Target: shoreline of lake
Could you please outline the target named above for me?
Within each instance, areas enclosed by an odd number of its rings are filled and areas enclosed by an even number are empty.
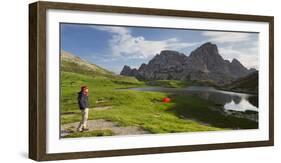
[[[156,92],[162,92],[178,94],[195,95],[206,100],[208,100],[221,105],[223,109],[227,110],[243,112],[250,111],[258,112],[258,106],[253,104],[249,99],[252,97],[258,98],[258,95],[231,91],[225,90],[221,90],[214,87],[204,86],[190,86],[182,88],[169,88],[157,86],[152,86],[154,87],[149,87],[127,88],[125,90],[147,91]]]

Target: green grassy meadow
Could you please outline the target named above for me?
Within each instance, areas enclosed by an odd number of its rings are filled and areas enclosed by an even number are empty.
[[[132,90],[124,90],[124,88],[137,87],[145,87],[149,85],[154,85],[168,87],[184,87],[189,85],[189,82],[171,81],[160,81],[152,83],[146,83],[131,77],[127,77],[111,74],[98,74],[91,72],[81,73],[75,70],[68,71],[61,71],[61,97],[60,101],[61,109],[61,125],[80,121],[81,117],[80,111],[77,104],[77,94],[81,86],[86,84],[89,88],[89,101],[90,105],[89,120],[102,119],[117,122],[122,126],[137,126],[151,133],[169,133],[184,132],[207,131],[227,130],[241,128],[248,129],[253,128],[257,128],[257,123],[248,120],[230,116],[225,116],[209,108],[212,107],[221,107],[209,101],[207,101],[195,96],[169,94],[160,92],[144,92]],[[89,136],[101,136],[112,135],[111,131],[92,131],[92,133],[86,132],[73,134],[72,137]],[[90,109],[98,106],[112,106],[112,108],[107,110],[98,110]],[[171,98],[171,103],[163,103],[162,100],[165,96]]]

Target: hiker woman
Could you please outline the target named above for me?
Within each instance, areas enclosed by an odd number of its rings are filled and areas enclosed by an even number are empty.
[[[80,121],[78,128],[76,129],[80,132],[84,131],[89,130],[87,127],[87,122],[89,109],[88,94],[88,87],[86,86],[82,86],[80,92],[78,94],[78,101],[79,107],[81,111],[82,116],[81,123]]]

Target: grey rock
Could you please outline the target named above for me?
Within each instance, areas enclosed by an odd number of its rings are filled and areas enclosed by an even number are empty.
[[[137,76],[138,74],[138,70],[134,68],[135,69],[131,69],[129,66],[125,65],[122,70],[120,74],[120,75],[129,76]]]
[[[230,70],[233,76],[237,78],[246,76],[247,75],[250,73],[250,70],[249,70],[242,65],[237,59],[233,59],[231,63],[229,65]]]
[[[141,80],[181,80],[204,81],[209,81],[214,83],[218,85],[223,85],[231,82],[238,78],[245,76],[254,71],[254,69],[249,70],[242,65],[237,59],[233,59],[231,62],[222,58],[216,45],[208,42],[195,49],[188,57],[185,54],[170,50],[163,50],[148,62],[148,64],[143,64],[137,69],[132,69],[128,66],[126,64],[121,72],[121,75],[134,76]]]

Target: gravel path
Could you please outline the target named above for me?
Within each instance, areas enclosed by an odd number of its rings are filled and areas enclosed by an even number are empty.
[[[99,111],[105,110],[112,109],[112,106],[101,106],[92,108],[91,109]]]
[[[148,134],[149,132],[144,130],[139,127],[135,126],[120,126],[117,122],[113,122],[102,119],[97,119],[99,120],[88,120],[88,125],[89,131],[96,130],[104,130],[108,129],[112,131],[114,134],[115,135],[135,135],[144,134]],[[65,136],[74,132],[76,132],[76,129],[79,123],[80,122],[74,122],[76,123],[71,123],[62,125],[61,128],[61,136]]]

